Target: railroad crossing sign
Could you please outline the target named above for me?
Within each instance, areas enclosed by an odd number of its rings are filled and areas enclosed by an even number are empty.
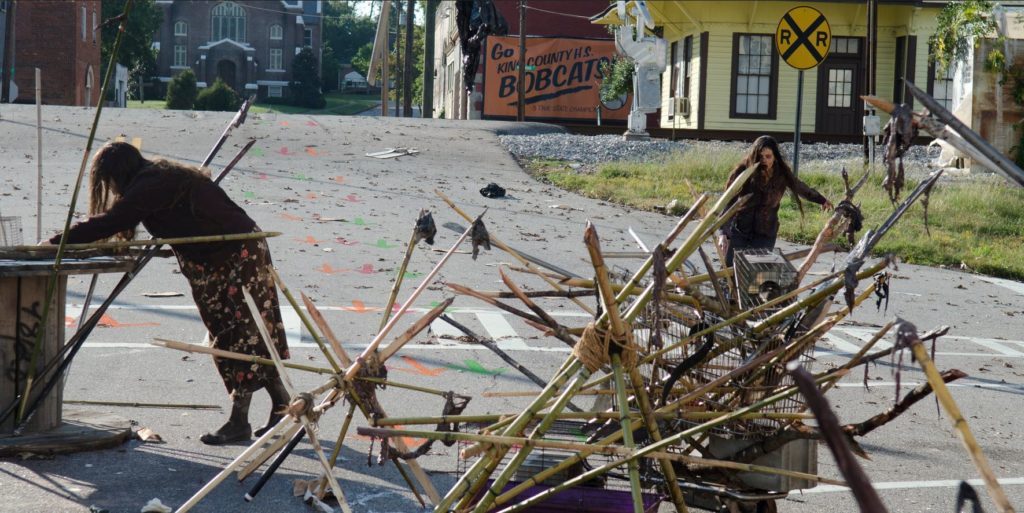
[[[775,39],[777,50],[784,61],[792,67],[802,71],[813,68],[822,62],[827,55],[830,48],[831,36],[830,26],[822,13],[812,7],[802,6],[791,9],[783,16],[778,25]]]

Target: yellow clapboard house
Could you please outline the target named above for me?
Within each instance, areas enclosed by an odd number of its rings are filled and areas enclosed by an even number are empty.
[[[703,1],[659,0],[645,2],[657,29],[668,43],[667,63],[661,81],[660,128],[676,129],[678,137],[749,139],[762,134],[774,134],[791,141],[797,113],[798,70],[783,62],[775,46],[776,31],[784,15],[796,6],[812,7],[826,17],[831,35],[830,50],[818,66],[805,71],[800,131],[804,140],[859,141],[862,133],[863,103],[858,96],[868,93],[868,9],[866,1]],[[878,0],[874,92],[879,96],[910,103],[913,99],[898,80],[905,76],[940,100],[951,100],[952,88],[946,74],[936,74],[928,59],[928,39],[935,31],[938,15],[945,2],[924,1]],[[614,3],[604,14],[594,18],[595,23],[618,24]]]

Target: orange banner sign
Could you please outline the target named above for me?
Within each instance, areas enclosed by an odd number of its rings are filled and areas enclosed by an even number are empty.
[[[525,115],[527,119],[552,120],[596,121],[598,115],[596,108],[601,105],[601,120],[627,120],[629,110],[629,98],[624,98],[610,104],[602,104],[599,90],[602,77],[601,66],[612,59],[616,51],[613,41],[570,38],[526,38],[525,95]],[[517,37],[491,36],[487,38],[485,59],[483,117],[488,118],[516,118],[518,94],[517,88],[519,57]]]

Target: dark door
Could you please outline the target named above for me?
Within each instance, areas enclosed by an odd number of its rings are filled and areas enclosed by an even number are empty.
[[[857,38],[838,38],[833,38],[830,53],[818,68],[816,119],[815,132],[819,134],[848,135],[859,135],[862,131],[863,101],[859,98],[863,93],[862,61],[860,57],[861,40]]]
[[[225,59],[218,62],[217,67],[217,75],[223,82],[237,92],[236,81],[236,67],[233,61]]]

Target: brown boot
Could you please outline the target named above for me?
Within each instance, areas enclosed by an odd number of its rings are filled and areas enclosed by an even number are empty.
[[[232,394],[232,408],[229,420],[214,433],[208,433],[200,437],[201,442],[208,445],[222,445],[235,442],[249,440],[252,435],[251,427],[248,421],[248,413],[252,395],[249,391],[235,390]]]
[[[261,436],[276,425],[284,416],[283,412],[290,402],[290,397],[280,377],[276,376],[267,382],[265,387],[270,397],[272,402],[270,414],[265,425],[257,429],[254,433],[257,437]]]

